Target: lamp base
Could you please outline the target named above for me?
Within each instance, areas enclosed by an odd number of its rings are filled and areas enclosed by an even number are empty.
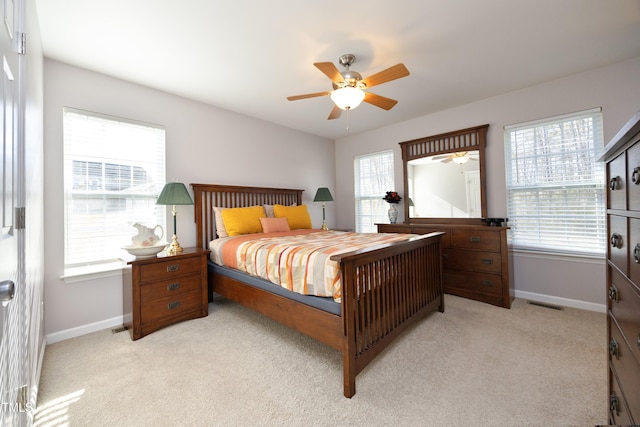
[[[176,255],[183,252],[183,249],[179,243],[177,239],[177,237],[174,233],[172,240],[172,243],[167,247],[166,251],[167,255],[171,256],[172,255]]]
[[[321,229],[325,231],[328,231],[329,229],[326,223],[326,222],[323,221]]]

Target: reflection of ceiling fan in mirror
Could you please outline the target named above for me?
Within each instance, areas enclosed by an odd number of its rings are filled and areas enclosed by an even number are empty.
[[[327,119],[331,120],[340,117],[342,110],[350,110],[356,108],[363,101],[388,111],[397,104],[395,100],[371,93],[366,91],[368,88],[397,79],[408,76],[409,72],[403,64],[398,64],[365,78],[359,73],[348,69],[355,61],[355,56],[351,54],[346,54],[339,57],[340,64],[345,67],[345,71],[340,72],[332,62],[319,62],[312,64],[332,80],[333,91],[327,91],[286,97],[290,101],[330,95],[335,105]]]
[[[442,155],[433,157],[433,160],[438,160],[443,163],[447,163],[452,161],[458,164],[464,164],[469,160],[478,161],[477,153],[470,154],[467,152],[456,152],[450,154]]]

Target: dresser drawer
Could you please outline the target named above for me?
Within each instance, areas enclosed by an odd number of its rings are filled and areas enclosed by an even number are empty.
[[[640,416],[640,366],[629,348],[615,322],[610,320],[609,326],[610,330],[609,355],[609,359],[619,380],[621,388],[626,396],[628,408],[633,418]]]
[[[628,210],[640,211],[640,144],[636,144],[626,151],[627,160],[627,172],[626,179],[627,183],[626,194],[627,192]]]
[[[480,230],[452,230],[452,248],[471,249],[487,251],[494,251],[499,252],[501,248],[501,242],[500,233],[496,232]]]
[[[445,248],[451,247],[451,234],[452,234],[450,229],[434,228],[428,227],[424,227],[411,227],[411,233],[418,234],[427,234],[435,232],[444,232],[445,234],[441,236],[442,247]]]
[[[141,302],[143,305],[148,304],[157,299],[169,298],[173,298],[182,294],[194,291],[200,291],[202,279],[199,274],[192,274],[192,275],[176,277],[177,278],[146,284],[141,286]]]
[[[626,158],[625,153],[623,153],[607,164],[608,187],[607,192],[608,208],[626,210],[626,186]]]
[[[484,252],[468,251],[453,249],[449,249],[443,252],[443,265],[444,269],[455,270],[470,270],[483,272],[496,273],[500,274],[502,269],[500,253]]]
[[[613,215],[608,215],[609,225],[609,238],[608,242],[609,254],[609,258],[626,276],[628,273],[628,252],[627,248],[629,243],[628,241],[627,224],[627,218]]]
[[[615,269],[610,267],[610,283],[608,289],[608,306],[610,311],[630,346],[635,358],[640,364],[640,291],[619,272]]]
[[[171,277],[181,276],[193,273],[200,273],[201,269],[201,257],[191,257],[187,258],[169,260],[152,264],[144,265],[140,266],[140,284],[154,281],[173,278]]]
[[[142,323],[152,322],[165,317],[178,317],[183,313],[191,311],[200,310],[202,302],[202,295],[200,291],[185,293],[154,300],[141,306],[141,319]]]
[[[497,274],[448,270],[445,269],[442,276],[445,291],[448,289],[463,289],[475,293],[489,295],[501,298],[503,293],[503,287],[501,275]]]
[[[629,218],[628,223],[629,228],[628,232],[629,234],[628,247],[629,251],[628,262],[628,277],[635,283],[640,283],[640,219],[634,218]]]
[[[609,386],[610,392],[609,401],[610,423],[611,425],[626,426],[632,425],[630,413],[614,372],[610,370],[609,375]]]

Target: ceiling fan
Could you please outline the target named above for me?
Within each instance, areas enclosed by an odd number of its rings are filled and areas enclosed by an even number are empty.
[[[467,152],[454,152],[454,153],[432,157],[434,161],[439,161],[443,163],[447,163],[452,161],[459,164],[465,164],[468,160],[472,160],[477,161],[476,152],[472,155]]]
[[[330,95],[334,106],[327,120],[338,119],[342,111],[354,109],[363,101],[388,111],[397,104],[396,100],[385,97],[368,92],[365,89],[397,79],[408,76],[410,71],[402,64],[398,64],[365,78],[359,73],[348,69],[355,61],[355,56],[351,54],[345,54],[339,57],[339,63],[346,68],[341,73],[332,62],[319,62],[312,64],[332,80],[333,91],[327,91],[286,97],[290,101]]]

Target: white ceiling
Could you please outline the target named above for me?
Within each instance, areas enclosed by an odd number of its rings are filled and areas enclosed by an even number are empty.
[[[36,0],[46,57],[203,102],[274,123],[332,139],[369,130],[620,61],[640,56],[640,0],[371,0],[365,1],[241,0],[225,1],[203,0]],[[371,88],[371,92],[398,100],[398,104],[389,112],[365,103],[337,120],[327,120],[332,104],[329,96],[288,102],[286,96],[331,90],[331,81],[311,64],[315,62],[335,62],[344,53],[356,54],[356,63],[350,68],[366,77],[402,61],[410,71],[410,76]]]

